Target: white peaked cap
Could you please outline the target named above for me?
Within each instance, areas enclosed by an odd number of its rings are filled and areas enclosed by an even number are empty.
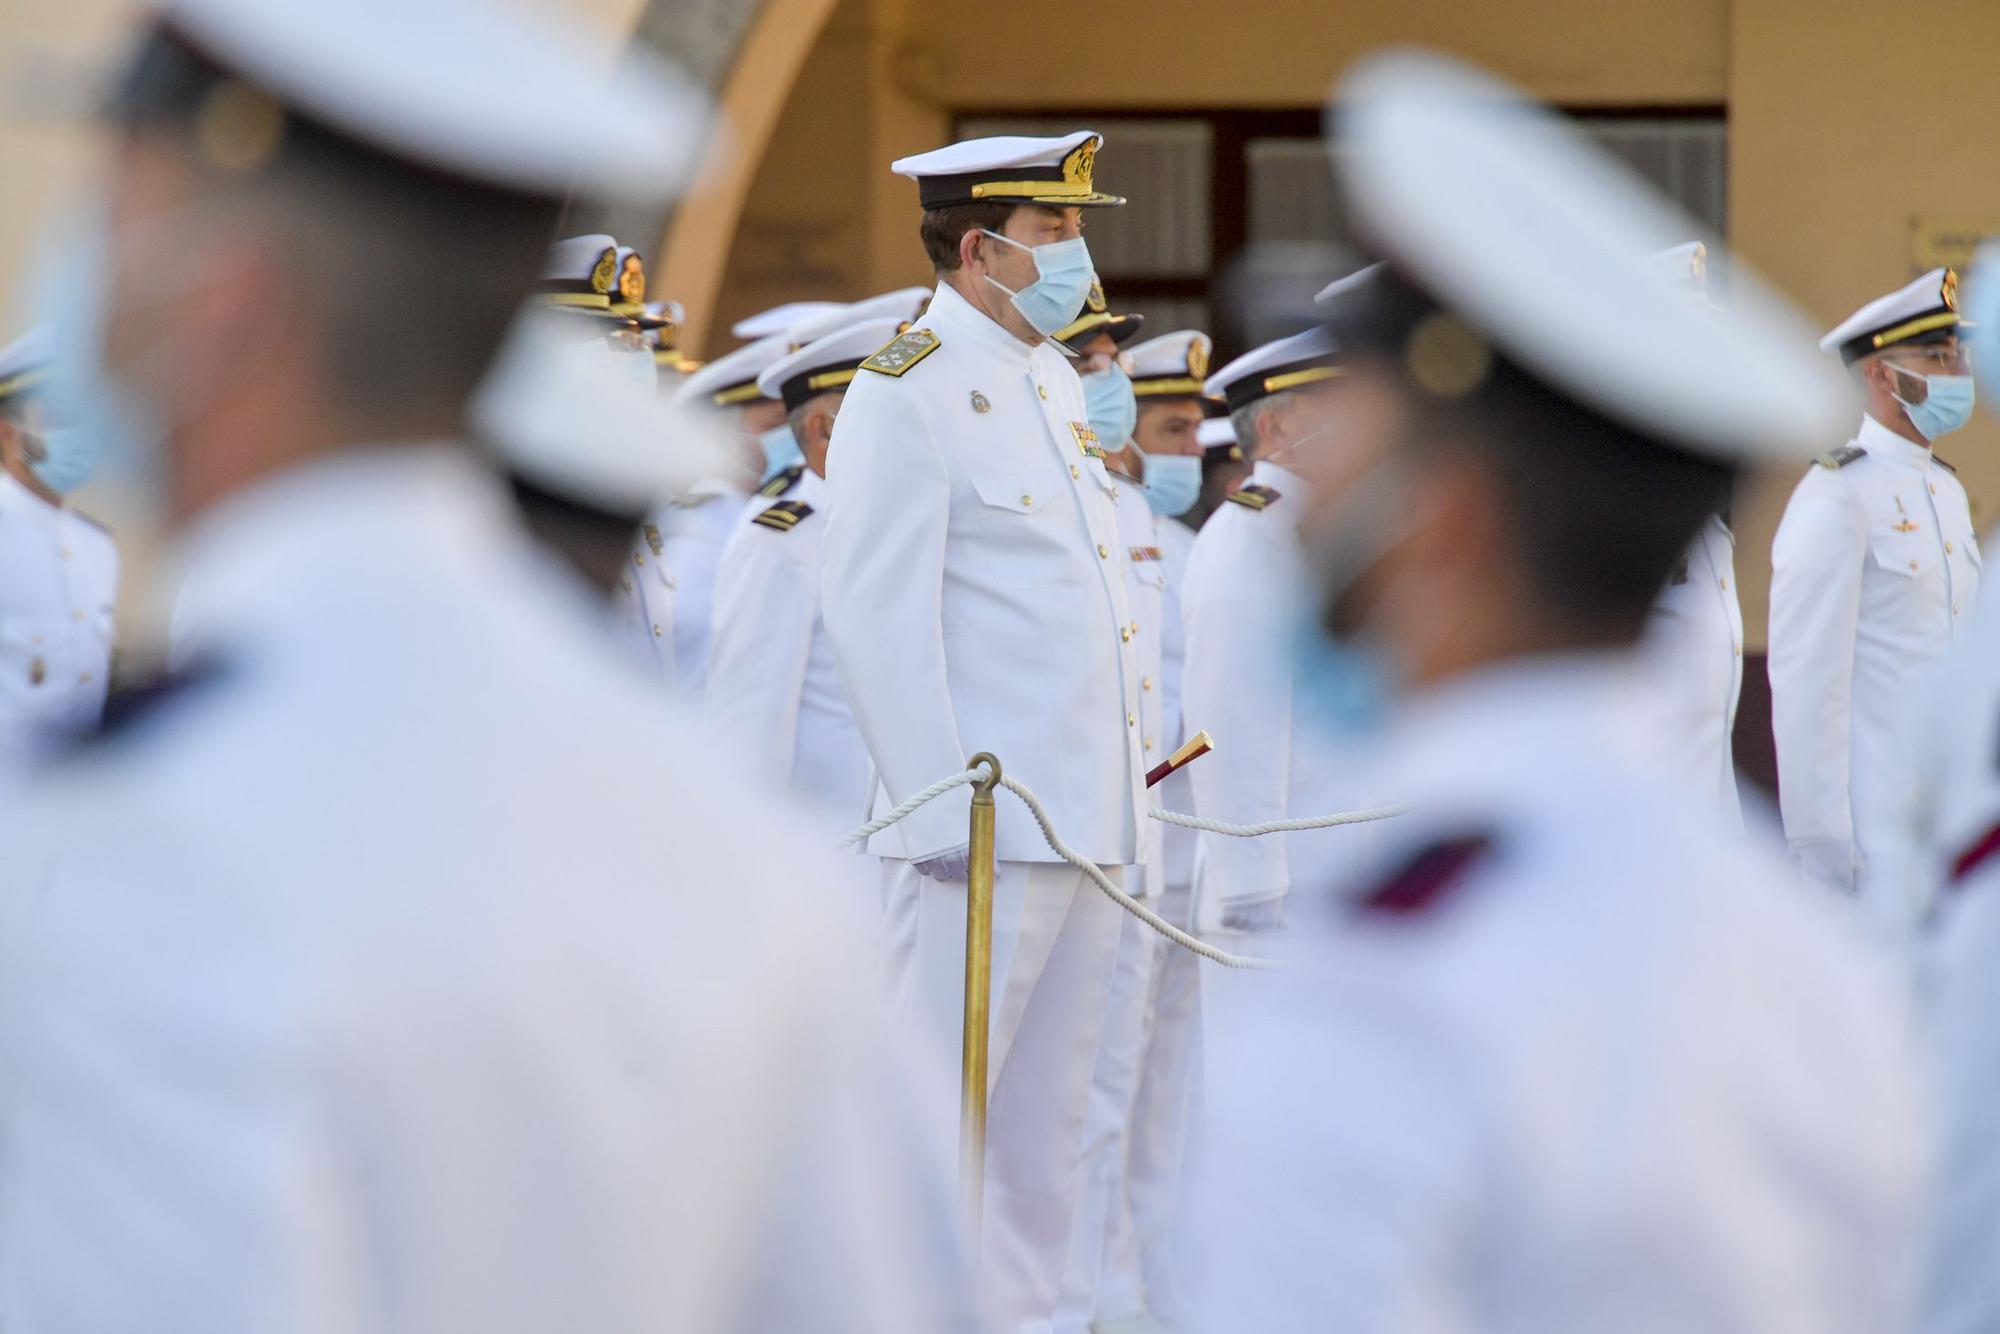
[[[1263,344],[1239,356],[1208,379],[1203,390],[1205,396],[1224,400],[1231,411],[1284,390],[1330,379],[1341,373],[1334,363],[1338,346],[1324,330],[1317,328]]]
[[[1315,305],[1324,306],[1335,306],[1349,293],[1366,288],[1378,274],[1386,270],[1388,266],[1380,262],[1366,266],[1327,284],[1314,297]]]
[[[757,387],[758,377],[770,366],[793,350],[787,334],[778,331],[707,363],[689,375],[674,392],[675,403],[689,407],[725,408],[755,401],[765,396]]]
[[[790,409],[816,394],[846,387],[858,373],[859,364],[894,339],[905,321],[893,315],[855,322],[819,338],[778,360],[758,376],[758,387],[765,397],[783,400]]]
[[[1239,445],[1232,420],[1227,417],[1205,418],[1197,428],[1197,441],[1205,450]]]
[[[560,240],[552,244],[547,253],[542,276],[546,279],[589,279],[598,263],[607,252],[612,253],[615,259],[620,248],[614,237],[608,234],[585,234]]]
[[[1208,335],[1196,330],[1179,330],[1149,338],[1124,350],[1128,372],[1138,397],[1197,395],[1203,393],[1212,350],[1212,342]]]
[[[844,310],[848,303],[822,300],[790,302],[763,311],[738,321],[731,328],[732,336],[744,339],[759,339],[784,332],[810,318]]]
[[[561,27],[492,0],[151,0],[156,23],[244,82],[297,112],[377,150],[496,185],[557,197],[573,191],[592,198],[657,204],[678,193],[702,161],[713,120],[710,103],[687,78],[663,62],[635,51],[616,61],[595,54]]]
[[[913,322],[919,317],[936,291],[932,286],[912,286],[840,306],[802,320],[785,331],[795,345],[802,346],[860,322],[884,318],[893,318],[900,322]]]
[[[1115,206],[1124,204],[1124,198],[1096,191],[1093,178],[1095,154],[1103,139],[1092,129],[1052,137],[998,136],[967,140],[893,161],[891,171],[920,183],[920,200],[927,209],[969,202],[1036,203],[1054,206]]]
[[[703,478],[717,473],[722,456],[707,427],[669,405],[656,390],[650,353],[613,350],[597,327],[535,308],[521,316],[469,410],[469,420],[479,438],[511,472],[556,495],[612,514],[644,515]]]
[[[1949,333],[1961,326],[1974,327],[1971,321],[1961,319],[1958,308],[1958,284],[1954,269],[1935,268],[1890,293],[1869,302],[1826,333],[1818,344],[1823,351],[1840,351],[1847,361],[1914,339]]]
[[[1545,383],[1610,419],[1708,457],[1744,463],[1808,457],[1848,431],[1851,399],[1838,369],[1813,353],[1811,332],[1794,309],[1738,264],[1732,271],[1732,311],[1726,320],[1647,272],[1643,257],[1700,232],[1698,225],[1564,119],[1495,79],[1442,56],[1402,50],[1364,60],[1339,88],[1336,120],[1342,140],[1334,163],[1360,232],[1401,273]]]
[[[33,388],[44,376],[50,361],[50,340],[45,330],[37,327],[0,349],[0,402]]]

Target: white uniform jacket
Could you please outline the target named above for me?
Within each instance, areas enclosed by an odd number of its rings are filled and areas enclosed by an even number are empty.
[[[1158,521],[1144,497],[1143,484],[1113,471],[1113,495],[1119,533],[1126,555],[1126,587],[1132,619],[1129,629],[1137,653],[1140,676],[1139,724],[1142,762],[1148,770],[1173,752],[1166,733],[1163,651],[1166,620],[1167,580],[1165,551],[1157,531]],[[1148,817],[1139,830],[1146,850],[1146,870],[1138,890],[1156,898],[1164,887],[1163,826]]]
[[[919,1045],[883,1030],[832,888],[842,877],[810,820],[759,790],[609,642],[593,599],[517,532],[506,495],[463,450],[404,448],[348,453],[261,483],[203,518],[191,566],[204,613],[184,681],[74,751],[0,816],[0,1323],[10,1329],[241,1334],[722,1330],[930,1331],[971,1327],[946,1284],[966,1282],[954,1252],[948,1145],[912,1117],[916,1096],[892,1051]]]
[[[700,699],[705,686],[713,619],[714,591],[722,552],[748,502],[744,491],[714,480],[698,484],[657,519],[665,547],[661,558],[675,583],[674,615],[671,630],[677,683],[690,698]]]
[[[1186,572],[1197,532],[1175,518],[1157,516],[1156,525],[1157,541],[1164,555],[1163,568],[1162,664],[1159,685],[1163,693],[1160,759],[1172,755],[1201,724],[1190,726],[1183,713],[1183,685],[1186,643],[1184,600]],[[1161,824],[1165,884],[1184,889],[1192,884],[1197,841],[1196,831],[1182,827]],[[1194,800],[1189,769],[1183,768],[1152,790],[1153,804],[1182,812],[1192,812]]]
[[[1188,767],[1196,814],[1230,823],[1249,824],[1332,813],[1351,806],[1352,784],[1343,780],[1335,747],[1301,717],[1293,703],[1292,631],[1305,591],[1297,527],[1307,498],[1303,481],[1274,462],[1258,461],[1250,482],[1212,515],[1192,544],[1183,596],[1187,641],[1181,706],[1188,728],[1211,732],[1216,750]],[[1194,888],[1202,910],[1278,899],[1294,886],[1314,889],[1347,864],[1358,830],[1333,828],[1248,839],[1201,833]]]
[[[1659,674],[1650,699],[1664,762],[1677,785],[1733,826],[1741,826],[1742,817],[1733,759],[1733,732],[1742,682],[1743,626],[1733,561],[1734,536],[1721,518],[1712,515],[1697,535],[1656,602],[1644,646]]]
[[[962,768],[973,753],[989,751],[1040,797],[1063,837],[1076,851],[1103,864],[1137,864],[1143,793],[1139,669],[1110,477],[1089,426],[1080,382],[1063,355],[1045,342],[1029,348],[941,283],[922,324],[891,345],[900,373],[861,372],[849,388],[835,428],[828,463],[829,518],[823,551],[823,615],[855,718],[880,778],[883,808]],[[961,788],[876,837],[871,851],[919,861],[966,843],[970,795]],[[1019,801],[1002,794],[997,837],[1000,859],[1057,861]]]
[[[871,792],[871,768],[836,669],[820,613],[820,553],[826,520],[824,483],[809,472],[784,500],[769,501],[742,524],[725,549],[716,586],[716,605],[704,712],[719,736],[739,748],[759,770],[821,810],[828,820],[846,828],[865,821]]]
[[[1810,469],[1792,495],[1774,542],[1768,657],[1785,835],[1809,868],[1838,884],[1851,885],[1908,803],[1911,778],[1906,744],[1913,684],[1922,666],[1940,657],[1974,610],[1981,564],[1965,491],[1951,470],[1930,452],[1866,417],[1853,444]]]
[[[618,609],[617,620],[626,628],[639,661],[650,667],[671,685],[680,682],[676,646],[676,617],[679,576],[667,566],[663,525],[669,517],[665,510],[646,521],[620,580],[620,590],[614,604]]]
[[[1624,1334],[1861,1334],[1906,1328],[1923,1184],[1925,1138],[1902,993],[1842,905],[1799,880],[1777,847],[1747,844],[1658,778],[1630,727],[1629,663],[1554,659],[1490,670],[1416,699],[1388,736],[1390,760],[1375,785],[1408,800],[1412,812],[1383,827],[1379,865],[1346,893],[1293,900],[1294,966],[1240,1001],[1239,1025],[1210,1045],[1209,1188],[1193,1212],[1202,1222],[1204,1332],[1359,1330],[1443,1334],[1616,1330]]]
[[[103,703],[110,670],[118,564],[116,548],[107,531],[68,508],[49,505],[4,471],[0,471],[0,767],[24,762],[68,734],[95,724]]]

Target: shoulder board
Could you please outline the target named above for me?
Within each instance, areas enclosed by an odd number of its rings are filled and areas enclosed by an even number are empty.
[[[751,519],[752,523],[782,532],[788,532],[806,517],[813,513],[813,506],[803,501],[782,501],[759,513]]]
[[[1956,474],[1957,470],[1953,465],[1943,458],[1933,454],[1933,461],[1947,471]]]
[[[1157,546],[1133,546],[1128,549],[1129,559],[1134,562],[1161,561],[1164,557],[1162,549]]]
[[[1466,880],[1470,871],[1490,854],[1494,843],[1487,834],[1477,833],[1440,840],[1424,846],[1358,899],[1350,900],[1354,911],[1363,918],[1409,918],[1425,915],[1449,899]]]
[[[776,498],[782,495],[798,482],[805,470],[804,464],[794,464],[773,477],[758,489],[758,495],[767,498]]]
[[[942,345],[940,338],[927,329],[911,329],[899,335],[875,353],[860,363],[860,368],[892,377],[899,377]]]
[[[1281,498],[1281,492],[1274,488],[1259,484],[1251,484],[1239,488],[1227,497],[1229,501],[1259,511]]]
[[[1816,465],[1830,469],[1840,469],[1865,456],[1866,450],[1857,445],[1850,444],[1831,452],[1817,456],[1814,461]]]

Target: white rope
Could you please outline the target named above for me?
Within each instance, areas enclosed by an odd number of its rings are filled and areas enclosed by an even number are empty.
[[[1247,825],[1232,824],[1159,808],[1150,809],[1149,814],[1153,820],[1190,829],[1202,830],[1233,837],[1247,838],[1282,832],[1291,832],[1364,823],[1388,819],[1407,813],[1407,807],[1378,807],[1301,819],[1283,820]]]
[[[1273,970],[1279,966],[1268,960],[1230,954],[1170,924],[1120,889],[1096,864],[1073,850],[1057,835],[1048,816],[1035,794],[1018,780],[1003,776],[1000,782],[1029,808],[1049,846],[1065,861],[1083,872],[1112,900],[1157,933],[1197,955],[1232,969]],[[984,767],[965,770],[937,781],[908,798],[882,816],[872,820],[846,835],[836,846],[849,847],[897,823],[939,795],[985,777]]]

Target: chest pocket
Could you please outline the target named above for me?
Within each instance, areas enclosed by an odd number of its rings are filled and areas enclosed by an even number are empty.
[[[1942,558],[1931,540],[1916,540],[1916,535],[1875,538],[1870,545],[1870,560],[1883,573],[1902,578],[1918,579],[1937,572]]]
[[[998,473],[974,480],[973,489],[980,502],[968,516],[982,564],[998,583],[1021,588],[1051,587],[1080,581],[1080,545],[1085,537],[1076,517],[1070,478],[1054,466]]]

